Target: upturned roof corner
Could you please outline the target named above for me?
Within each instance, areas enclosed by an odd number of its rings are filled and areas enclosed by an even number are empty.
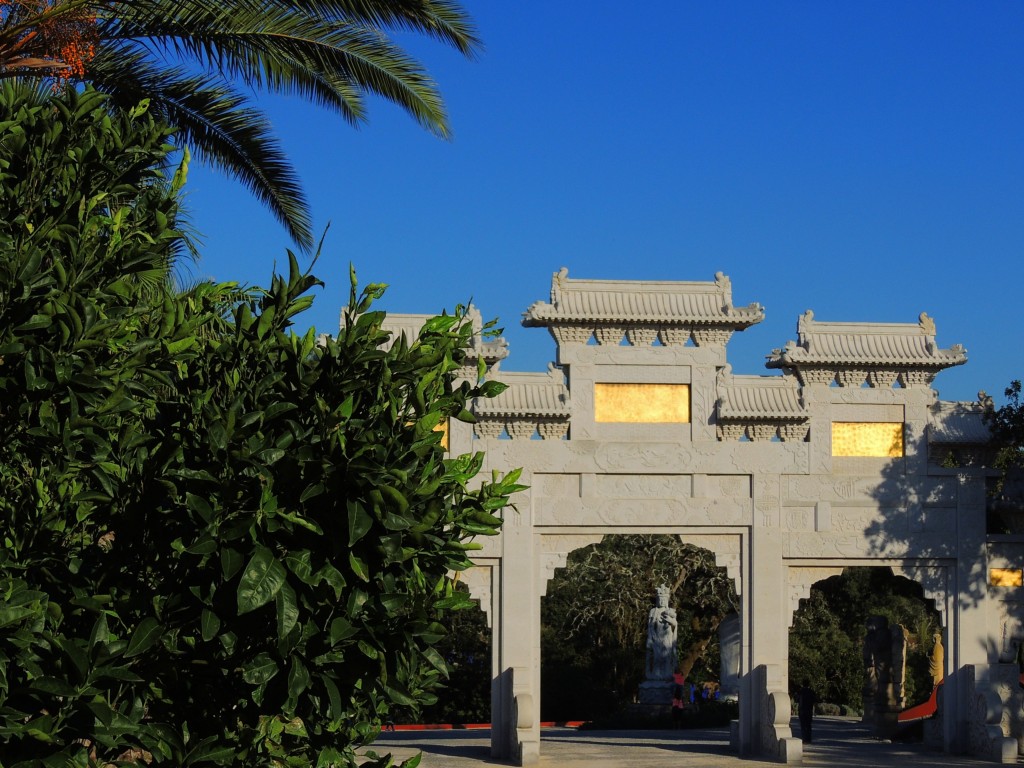
[[[783,348],[774,350],[767,356],[766,367],[795,373],[802,383],[830,383],[835,379],[843,386],[859,386],[866,378],[872,386],[890,386],[895,380],[904,386],[930,385],[937,371],[966,363],[966,350],[959,344],[944,349],[937,346],[935,339],[936,329],[934,320],[922,311],[917,323],[861,323],[823,322],[815,319],[813,311],[807,310],[797,321],[797,341],[788,341]]]

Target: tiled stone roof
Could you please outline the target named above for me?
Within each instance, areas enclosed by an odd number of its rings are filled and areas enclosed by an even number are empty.
[[[570,414],[569,403],[569,392],[564,383],[564,377],[560,369],[552,365],[546,373],[528,372],[495,372],[494,378],[508,385],[507,390],[492,398],[477,398],[474,402],[473,412],[479,417],[519,416],[568,418]]]
[[[765,314],[757,302],[745,307],[733,307],[731,283],[721,272],[717,273],[715,282],[580,280],[568,278],[568,269],[564,268],[553,276],[550,302],[535,302],[524,314],[523,325],[528,326],[549,326],[555,324],[598,323],[621,323],[713,325],[742,329],[761,321]]]
[[[991,435],[983,417],[985,411],[983,405],[978,402],[959,402],[939,401],[931,408],[928,426],[928,439],[930,443],[957,444],[984,444],[990,441]]]
[[[803,420],[807,418],[797,382],[794,378],[781,376],[734,376],[726,375],[719,378],[717,408],[719,420]]]
[[[798,368],[805,366],[911,368],[920,368],[934,371],[964,363],[967,359],[965,350],[959,344],[947,349],[938,348],[935,341],[935,323],[923,312],[917,324],[847,323],[823,322],[815,321],[809,309],[798,321],[798,340],[788,342],[785,348],[773,351],[766,364],[768,368]]]

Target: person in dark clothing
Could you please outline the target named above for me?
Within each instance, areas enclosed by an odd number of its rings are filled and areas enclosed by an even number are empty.
[[[813,711],[815,702],[815,696],[810,687],[809,679],[805,679],[798,694],[798,711],[800,723],[802,742],[808,744],[812,742]]]
[[[672,712],[672,716],[673,728],[677,729],[682,728],[682,719],[684,704],[684,691],[685,677],[678,672],[674,674],[673,685]]]

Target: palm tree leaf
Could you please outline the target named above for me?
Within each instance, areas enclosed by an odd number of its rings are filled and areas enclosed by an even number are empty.
[[[191,74],[181,67],[168,69],[152,61],[147,51],[127,41],[106,41],[101,44],[90,66],[90,78],[98,89],[111,95],[117,104],[127,108],[148,97],[151,109],[179,131],[184,144],[190,147],[205,161],[237,178],[269,209],[303,248],[309,249],[313,243],[308,204],[296,175],[262,113],[250,107],[246,98],[221,79]]]

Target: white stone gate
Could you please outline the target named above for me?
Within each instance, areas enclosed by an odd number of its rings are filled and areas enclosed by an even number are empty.
[[[564,565],[569,552],[614,533],[669,533],[714,552],[736,584],[742,616],[741,708],[736,747],[740,752],[799,762],[802,744],[789,732],[788,631],[796,607],[814,583],[853,565],[886,565],[921,584],[942,616],[946,656],[941,740],[945,749],[1016,757],[1020,703],[1017,689],[1007,686],[1020,629],[1024,537],[986,533],[986,470],[979,459],[987,438],[981,404],[940,402],[930,384],[938,370],[967,361],[962,347],[938,348],[933,321],[922,313],[917,324],[820,323],[809,310],[798,322],[798,338],[771,352],[766,366],[782,375],[733,375],[725,355],[729,338],[764,318],[761,305],[733,306],[730,281],[719,272],[714,282],[603,281],[570,279],[564,269],[553,277],[550,301],[531,305],[523,324],[548,328],[558,344],[557,361],[545,374],[497,371],[507,350],[502,342],[477,347],[509,390],[475,406],[477,425],[451,424],[450,447],[456,453],[485,450],[485,470],[523,467],[526,490],[507,515],[500,536],[488,540],[464,578],[488,615],[493,629],[492,753],[525,765],[536,761],[540,750],[540,600],[555,569]],[[389,325],[414,331],[424,316],[392,316]]]

